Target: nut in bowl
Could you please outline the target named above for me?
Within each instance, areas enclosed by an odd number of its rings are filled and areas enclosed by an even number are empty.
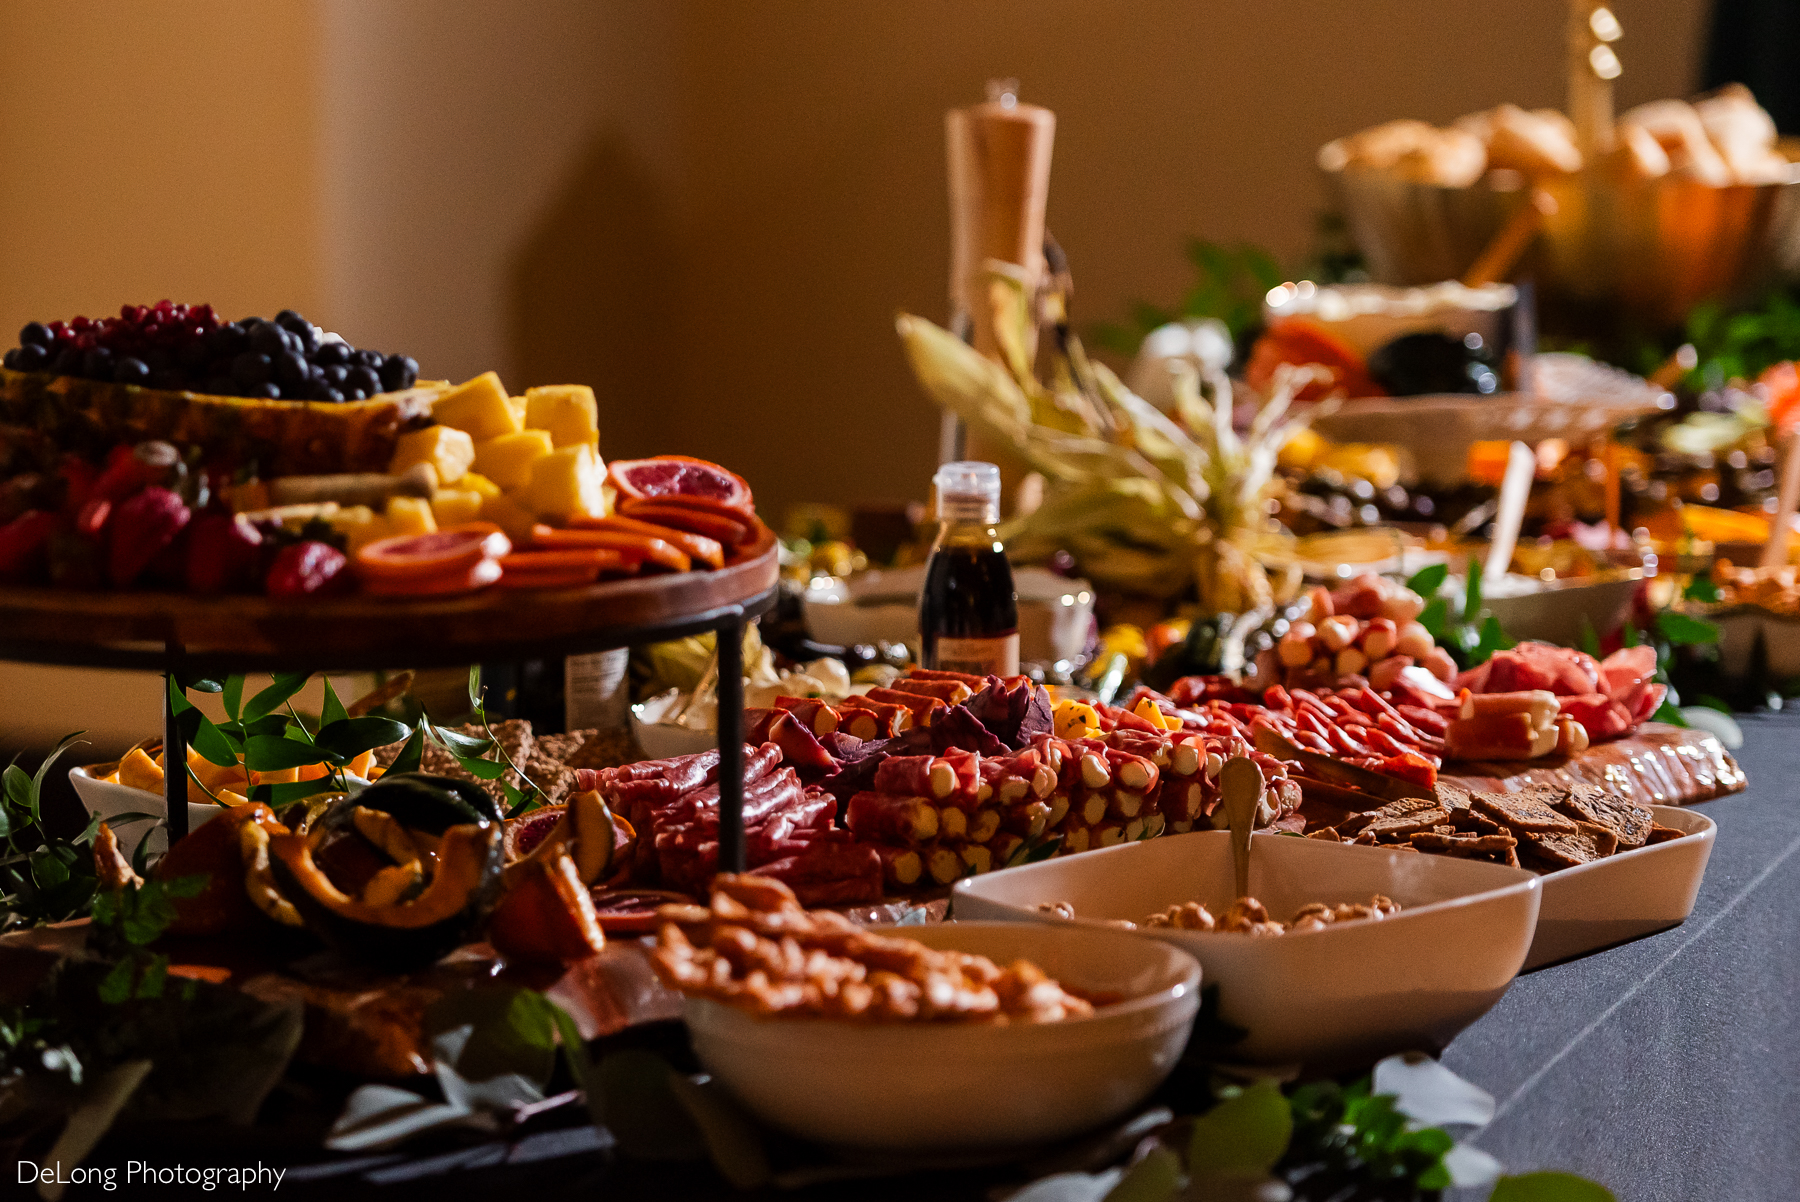
[[[1542,887],[1531,873],[1502,865],[1341,845],[1287,836],[1261,835],[1251,839],[1249,892],[1275,918],[1286,920],[1311,904],[1369,906],[1375,894],[1398,904],[1398,911],[1383,918],[1298,924],[1279,937],[1170,925],[1124,933],[1129,937],[1168,942],[1200,960],[1209,983],[1219,985],[1219,1018],[1246,1033],[1241,1040],[1207,1051],[1222,1060],[1324,1067],[1415,1048],[1437,1049],[1493,1005],[1520,969],[1533,938]],[[1197,901],[1216,916],[1231,912],[1234,876],[1229,833],[1218,831],[1175,836],[1032,864],[957,884],[953,910],[961,918],[1031,920],[1096,931]],[[1041,910],[1066,904],[1073,919]]]
[[[977,956],[994,977],[999,1005],[957,1014],[947,994],[945,1010],[876,1004],[856,1018],[823,1017],[800,1004],[769,1013],[689,990],[685,1013],[699,1058],[755,1116],[782,1130],[824,1143],[867,1149],[982,1150],[1036,1145],[1076,1135],[1127,1114],[1158,1086],[1180,1058],[1199,1008],[1200,968],[1186,952],[1119,932],[1012,923],[949,923],[863,930],[817,919],[794,906],[779,912],[781,920],[813,928],[811,957],[821,954],[838,965],[866,954],[878,959],[895,954],[922,965],[966,963]],[[886,977],[908,975],[871,970],[866,979],[906,992]],[[672,947],[665,927],[659,962]]]

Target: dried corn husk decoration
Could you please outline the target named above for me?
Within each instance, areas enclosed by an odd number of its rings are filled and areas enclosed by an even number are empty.
[[[1190,368],[1176,379],[1177,412],[1171,417],[1136,395],[1103,365],[1089,362],[1073,335],[1058,340],[1049,386],[1036,379],[1027,350],[1032,306],[1020,282],[1001,270],[991,275],[1000,363],[983,356],[944,329],[916,316],[901,315],[897,329],[919,381],[935,401],[984,434],[1007,441],[1045,482],[1043,503],[1003,527],[1010,555],[1018,562],[1041,562],[1066,549],[1086,577],[1102,588],[1172,600],[1194,587],[1204,610],[1241,613],[1292,595],[1300,581],[1290,537],[1269,519],[1267,504],[1277,453],[1306,422],[1287,415],[1292,395],[1308,378],[1302,368],[1281,379],[1243,437],[1232,428],[1232,386],[1222,372],[1206,379],[1210,401]]]

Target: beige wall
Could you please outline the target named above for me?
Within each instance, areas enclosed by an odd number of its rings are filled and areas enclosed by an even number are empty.
[[[171,299],[212,303],[233,317],[315,305],[320,297],[320,215],[316,197],[322,131],[318,101],[316,6],[306,0],[187,0],[179,4],[145,4],[124,0],[44,5],[8,0],[0,46],[0,325],[8,346],[26,320],[115,313],[121,304]]]

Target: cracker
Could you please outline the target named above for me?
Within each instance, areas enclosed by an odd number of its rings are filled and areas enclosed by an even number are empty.
[[[1577,822],[1580,834],[1594,840],[1598,858],[1613,855],[1619,847],[1618,835],[1609,827],[1601,824],[1588,822]]]
[[[1553,871],[1581,865],[1602,857],[1595,837],[1578,831],[1570,833],[1527,832],[1521,838],[1526,866],[1540,872]]]
[[[504,805],[505,799],[502,784],[518,789],[522,783],[518,773],[510,768],[493,781],[482,781],[465,771],[452,754],[431,740],[427,740],[421,756],[421,768],[424,772],[474,782]],[[515,718],[492,724],[493,737],[515,766],[529,763],[534,742],[530,721]],[[470,737],[485,738],[488,731],[480,725],[468,724],[451,730]]]
[[[1592,785],[1576,784],[1568,796],[1552,804],[1558,811],[1577,821],[1597,824],[1608,828],[1616,836],[1618,849],[1629,850],[1644,846],[1654,822],[1651,812]]]
[[[1332,842],[1344,842],[1336,828],[1326,827],[1307,833],[1306,838]]]
[[[1509,834],[1444,834],[1436,832],[1417,832],[1409,837],[1410,845],[1422,851],[1469,858],[1486,858],[1506,855],[1516,847],[1517,840]]]
[[[1468,811],[1471,804],[1471,792],[1461,786],[1439,780],[1435,786],[1437,803],[1454,814]]]
[[[1687,833],[1678,829],[1658,824],[1653,824],[1647,834],[1646,845],[1654,845],[1686,837]]]
[[[1380,819],[1364,827],[1361,834],[1373,836],[1377,839],[1409,835],[1417,831],[1425,831],[1441,823],[1445,823],[1450,816],[1448,810],[1434,806],[1428,809],[1418,810],[1392,817]]]
[[[1575,836],[1578,832],[1575,822],[1552,809],[1545,798],[1559,795],[1557,791],[1535,789],[1528,792],[1514,793],[1476,793],[1471,795],[1472,808],[1518,833],[1547,834]]]
[[[1448,815],[1434,800],[1425,798],[1404,798],[1389,803],[1377,809],[1351,815],[1337,825],[1341,834],[1356,834],[1373,824],[1401,819],[1409,815],[1430,811]]]

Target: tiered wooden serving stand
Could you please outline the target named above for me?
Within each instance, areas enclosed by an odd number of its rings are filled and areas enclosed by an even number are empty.
[[[82,592],[37,588],[0,588],[0,659],[42,664],[156,670],[179,679],[241,671],[360,671],[399,667],[431,667],[585,654],[712,631],[717,634],[721,869],[742,871],[742,640],[745,623],[773,607],[779,570],[775,537],[761,526],[758,539],[717,570],[658,575],[562,590],[490,590],[445,599],[393,600],[362,596],[301,600],[137,592]],[[188,832],[186,774],[167,772],[166,819],[170,846]],[[165,764],[184,764],[187,748],[165,691]]]

